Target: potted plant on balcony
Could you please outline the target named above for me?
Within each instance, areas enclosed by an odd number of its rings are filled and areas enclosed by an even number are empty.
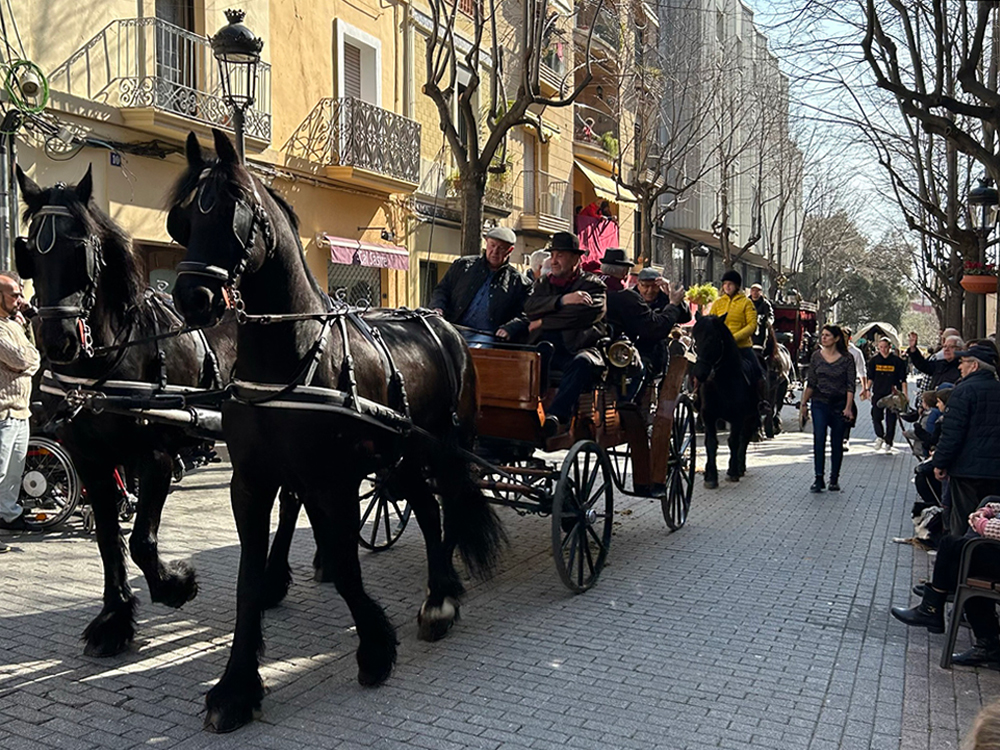
[[[996,268],[994,264],[965,261],[963,269],[963,276],[960,283],[963,289],[972,293],[982,294],[993,293],[997,292],[997,281]]]
[[[619,151],[619,140],[609,131],[601,135],[598,140],[600,146],[612,159],[617,158]]]

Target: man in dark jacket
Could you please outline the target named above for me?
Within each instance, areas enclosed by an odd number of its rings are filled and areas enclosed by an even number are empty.
[[[957,354],[962,378],[954,388],[945,408],[940,438],[931,460],[937,479],[950,478],[951,510],[947,526],[952,533],[961,533],[969,516],[986,496],[1000,493],[1000,385],[996,378],[997,351],[990,343],[979,343]]]
[[[773,306],[763,293],[763,287],[758,282],[750,286],[750,299],[757,313],[757,328],[752,337],[753,346],[764,346],[768,336],[769,327],[772,323],[774,318]]]
[[[924,357],[917,346],[918,336],[916,332],[910,332],[907,353],[909,360],[917,370],[931,377],[926,390],[937,390],[944,383],[956,383],[961,376],[958,369],[959,361],[955,356],[955,352],[964,348],[964,343],[960,337],[956,335],[949,336],[943,340],[941,351],[941,357],[929,359]]]
[[[524,306],[524,316],[509,323],[497,335],[502,338],[517,338],[526,327],[529,344],[549,340],[554,346],[552,366],[562,372],[562,378],[556,395],[548,409],[547,431],[554,432],[568,425],[575,412],[579,396],[592,386],[595,369],[603,365],[603,355],[594,347],[606,334],[606,286],[596,275],[580,270],[583,253],[576,235],[568,232],[559,232],[553,235],[550,247],[551,274],[536,282]]]
[[[648,372],[654,373],[667,363],[657,361],[658,345],[668,337],[674,326],[691,320],[690,310],[684,303],[685,289],[677,284],[668,295],[656,290],[666,298],[667,305],[654,309],[637,289],[625,289],[614,292],[609,291],[607,297],[607,319],[615,336],[626,335],[636,347]],[[644,268],[640,273],[640,283],[644,274],[648,277],[657,273],[654,269]],[[623,275],[627,274],[631,264],[624,264],[619,272]]]
[[[895,411],[878,406],[878,401],[898,389],[906,396],[907,390],[907,367],[905,362],[892,351],[892,344],[888,338],[883,337],[879,340],[876,353],[867,363],[867,375],[871,390],[871,412],[876,438],[873,446],[877,452],[897,453],[893,446],[898,415]]]
[[[514,232],[507,227],[496,227],[486,234],[484,255],[463,257],[454,262],[434,291],[429,305],[449,321],[471,330],[462,332],[465,336],[495,332],[502,325],[520,315],[530,290],[530,282],[508,262],[516,239]]]

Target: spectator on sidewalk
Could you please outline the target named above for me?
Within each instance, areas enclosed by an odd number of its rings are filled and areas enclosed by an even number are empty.
[[[907,394],[907,367],[905,361],[892,351],[892,344],[888,338],[883,337],[878,340],[877,352],[867,363],[867,376],[871,386],[871,414],[876,437],[873,446],[877,452],[892,454],[897,452],[893,446],[895,435],[897,416],[896,412],[878,405],[879,400],[898,391]]]
[[[911,608],[893,607],[890,614],[907,625],[927,628],[932,634],[945,632],[944,611],[947,596],[956,590],[963,550],[970,540],[980,537],[1000,540],[1000,496],[988,496],[982,506],[967,516],[968,532],[963,536],[946,536],[940,542],[935,560],[931,581],[923,586],[921,603]],[[985,666],[1000,667],[1000,623],[997,619],[995,601],[975,596],[965,604],[965,613],[976,640],[975,645],[967,651],[953,655],[953,663],[963,666]],[[977,550],[973,555],[969,575],[994,579],[1000,578],[1000,555],[988,547]],[[953,617],[962,615],[956,612]]]
[[[958,381],[961,375],[958,369],[958,361],[955,356],[955,352],[964,349],[966,343],[957,335],[948,336],[943,342],[938,354],[928,359],[923,356],[918,347],[918,333],[910,332],[907,353],[909,361],[913,364],[914,368],[930,377],[926,390],[936,390],[944,383],[954,383]]]
[[[853,332],[851,328],[843,325],[842,330],[847,342],[847,348],[855,363],[856,384],[862,386],[858,392],[860,400],[867,400],[869,393],[869,386],[866,363],[862,352],[852,341]],[[852,428],[856,423],[858,413],[857,400],[852,402],[853,419],[846,425],[843,444],[845,453],[849,450],[849,440]]]
[[[952,534],[965,528],[965,520],[986,496],[1000,493],[1000,384],[996,377],[997,350],[989,343],[978,343],[956,354],[960,361],[961,379],[953,389],[944,412],[940,438],[932,458],[936,478],[942,480],[949,477],[951,509],[946,525]]]

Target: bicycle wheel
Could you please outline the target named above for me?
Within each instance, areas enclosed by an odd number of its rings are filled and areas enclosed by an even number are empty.
[[[79,503],[81,492],[80,479],[69,455],[58,442],[42,437],[30,437],[28,445],[28,450],[21,482],[19,501],[23,508],[26,525],[33,530],[45,530],[54,528],[67,520]]]

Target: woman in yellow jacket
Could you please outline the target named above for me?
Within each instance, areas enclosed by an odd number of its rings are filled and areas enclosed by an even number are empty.
[[[762,401],[766,400],[763,377],[759,361],[752,347],[752,337],[757,327],[757,313],[752,301],[741,291],[742,277],[736,270],[729,270],[722,275],[722,295],[713,304],[710,310],[711,315],[726,316],[725,321],[727,326],[732,333],[742,356],[749,365],[752,381]]]

